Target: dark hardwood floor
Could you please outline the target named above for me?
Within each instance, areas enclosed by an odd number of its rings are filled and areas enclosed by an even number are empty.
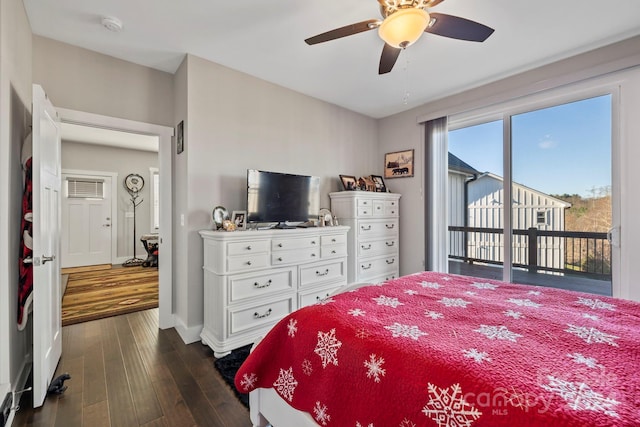
[[[65,383],[69,387],[61,396],[49,395],[41,409],[31,409],[31,393],[24,394],[13,427],[34,426],[92,427],[113,426],[129,427],[140,426],[150,427],[155,426],[179,427],[186,426],[251,427],[248,411],[235,397],[214,367],[213,351],[197,342],[186,346],[174,329],[158,330],[158,310],[152,309],[63,327],[63,346],[62,357],[55,376],[67,372],[73,377]]]

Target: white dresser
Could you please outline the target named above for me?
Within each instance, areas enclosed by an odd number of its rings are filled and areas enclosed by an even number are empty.
[[[399,204],[400,194],[357,191],[330,192],[332,214],[337,217],[340,225],[346,225],[350,227],[347,240],[348,252],[348,283],[358,282],[379,283],[399,276]]]
[[[297,308],[316,303],[347,283],[347,233],[350,228],[343,226],[276,230],[253,230],[230,232],[205,230],[200,232],[204,245],[204,326],[201,335],[202,341],[213,349],[215,357],[221,357],[236,348],[251,343],[264,334],[278,321]]]

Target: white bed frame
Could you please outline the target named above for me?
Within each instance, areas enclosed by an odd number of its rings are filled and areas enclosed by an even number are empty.
[[[249,393],[250,411],[250,418],[254,427],[265,427],[269,426],[276,427],[318,427],[318,425],[309,414],[296,409],[290,406],[271,388],[259,388]]]
[[[254,427],[318,427],[318,425],[310,414],[296,409],[292,407],[271,388],[259,388],[249,393],[250,414],[250,418]],[[370,283],[357,282],[338,289],[334,294],[350,291],[362,286],[370,285]],[[254,343],[254,347],[263,339],[260,336]]]

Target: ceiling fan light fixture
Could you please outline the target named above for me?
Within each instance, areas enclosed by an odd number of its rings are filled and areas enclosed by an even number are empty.
[[[386,17],[380,26],[378,30],[380,38],[392,47],[399,48],[405,48],[418,40],[427,27],[430,21],[430,16],[425,10],[418,8],[407,8],[401,9]]]

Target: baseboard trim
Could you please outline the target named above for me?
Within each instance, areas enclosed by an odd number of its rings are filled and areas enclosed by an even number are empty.
[[[190,327],[188,327],[183,323],[181,319],[174,315],[175,323],[175,328],[181,338],[185,344],[190,344],[198,341],[201,339],[200,336],[203,328],[203,324],[198,325]]]

